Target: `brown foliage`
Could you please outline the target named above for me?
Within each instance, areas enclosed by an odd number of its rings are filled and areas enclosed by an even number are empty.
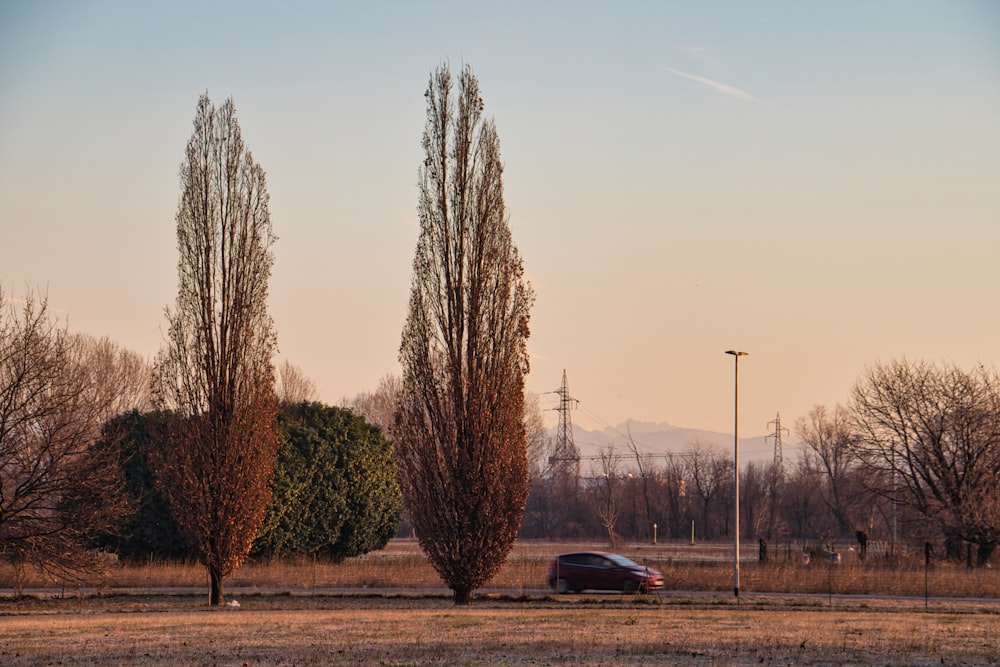
[[[528,484],[523,385],[528,366],[526,342],[532,293],[524,280],[521,260],[511,237],[504,206],[499,141],[493,122],[482,117],[483,106],[477,80],[468,67],[462,70],[455,99],[450,70],[445,64],[432,75],[427,92],[427,122],[422,142],[426,157],[420,173],[420,234],[415,256],[409,313],[403,333],[400,355],[403,371],[403,387],[392,433],[398,455],[404,500],[422,547],[459,602],[497,572],[510,550],[522,519]]]
[[[244,146],[231,99],[216,109],[205,94],[199,99],[193,132],[181,170],[182,197],[177,214],[179,288],[175,311],[167,313],[170,324],[167,344],[156,359],[154,389],[158,407],[175,415],[169,427],[170,441],[151,456],[158,481],[178,523],[211,575],[210,603],[222,604],[222,579],[241,565],[265,516],[277,447],[273,357],[276,345],[273,324],[267,311],[268,285],[273,259],[270,249],[273,242],[264,172]]]

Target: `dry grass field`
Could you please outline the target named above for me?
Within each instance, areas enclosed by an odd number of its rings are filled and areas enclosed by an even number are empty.
[[[321,599],[253,599],[238,609],[207,610],[196,605],[171,609],[153,601],[133,609],[116,599],[104,606],[0,616],[0,664],[12,667],[23,665],[360,665],[625,665],[682,664],[705,665],[987,665],[999,661],[1000,615],[973,611],[945,613],[894,612],[882,613],[818,609],[764,609],[730,606],[715,609],[604,603],[562,604],[558,601],[479,600],[459,609],[443,598],[337,597]]]
[[[667,578],[667,592],[643,596],[608,594],[551,596],[544,588],[545,569],[554,553],[595,545],[519,543],[501,574],[466,607],[455,607],[415,543],[401,539],[380,552],[339,564],[304,561],[247,564],[228,581],[229,598],[239,600],[239,608],[207,609],[203,568],[189,564],[150,563],[115,567],[92,588],[76,590],[36,576],[25,581],[28,594],[16,600],[10,593],[0,599],[0,665],[494,665],[599,665],[668,664],[723,665],[881,665],[1000,664],[1000,579],[994,570],[939,564],[926,571],[930,600],[924,600],[924,564],[902,560],[894,568],[847,557],[838,565],[805,565],[795,559],[764,566],[753,562],[748,552],[742,571],[742,600],[733,599],[731,556],[724,545],[629,545],[619,551],[662,570]],[[0,569],[0,588],[10,588],[12,573]]]
[[[1000,598],[1000,568],[967,568],[962,563],[936,562],[925,571],[923,554],[907,555],[904,551],[892,566],[877,557],[862,561],[845,547],[839,565],[823,561],[803,564],[800,547],[775,550],[768,565],[757,563],[756,549],[746,549],[741,555],[741,590],[748,593],[830,594],[924,596],[926,588],[931,597]],[[340,563],[306,559],[256,562],[250,561],[226,581],[227,590],[283,592],[298,594],[344,589],[439,591],[443,585],[414,540],[393,540],[385,549]],[[667,591],[703,591],[732,592],[732,545],[726,544],[665,544],[629,544],[618,549],[622,554],[663,571]],[[114,566],[87,582],[85,589],[92,592],[129,590],[135,592],[206,586],[206,570],[198,564],[155,561]],[[544,590],[548,565],[555,554],[580,549],[609,549],[601,544],[518,541],[499,575],[489,583],[487,592],[534,593]],[[72,596],[77,588],[29,571],[23,583],[26,589],[55,589]],[[15,575],[9,566],[0,566],[0,590],[14,588]]]

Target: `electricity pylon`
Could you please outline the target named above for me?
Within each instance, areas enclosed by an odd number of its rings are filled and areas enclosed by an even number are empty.
[[[573,474],[578,484],[580,476],[580,455],[574,440],[570,410],[578,402],[570,396],[566,371],[564,369],[561,388],[554,393],[559,394],[559,405],[556,409],[559,413],[559,419],[554,450],[549,461],[553,476]]]
[[[788,433],[788,428],[781,428],[780,413],[777,413],[775,420],[768,422],[768,426],[774,425],[774,434],[766,436],[766,439],[774,439],[773,467],[775,476],[779,479],[782,479],[784,475],[783,464],[782,439],[782,432]]]

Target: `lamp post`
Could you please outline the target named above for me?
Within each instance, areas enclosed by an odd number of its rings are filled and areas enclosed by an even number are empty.
[[[739,459],[738,436],[738,361],[741,356],[747,356],[748,352],[727,349],[726,354],[733,355],[735,368],[734,383],[734,470],[735,482],[734,486],[735,508],[735,519],[734,523],[735,531],[734,566],[734,596],[739,599],[740,551],[740,521],[739,498]]]

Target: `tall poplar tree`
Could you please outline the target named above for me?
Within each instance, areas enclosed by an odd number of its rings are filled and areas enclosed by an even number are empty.
[[[410,304],[400,351],[404,383],[393,427],[404,500],[421,545],[438,573],[453,591],[456,604],[467,603],[471,592],[489,580],[506,560],[521,523],[528,487],[525,426],[523,421],[524,377],[528,370],[526,339],[533,292],[524,279],[522,261],[511,237],[504,201],[499,141],[494,122],[484,117],[478,81],[468,66],[461,71],[456,92],[449,67],[445,63],[432,74],[426,94],[427,120],[422,142],[426,159],[419,171],[419,238],[414,260]]]
[[[244,145],[231,98],[216,109],[206,93],[198,101],[193,131],[180,172],[182,194],[176,217],[179,285],[175,309],[167,312],[169,326],[166,344],[155,359],[154,393],[158,407],[171,413],[168,442],[151,456],[158,483],[183,534],[210,574],[210,605],[223,604],[223,579],[242,564],[263,521],[269,500],[277,445],[273,358],[277,341],[267,307],[268,285],[273,263],[272,233],[264,171]]]

